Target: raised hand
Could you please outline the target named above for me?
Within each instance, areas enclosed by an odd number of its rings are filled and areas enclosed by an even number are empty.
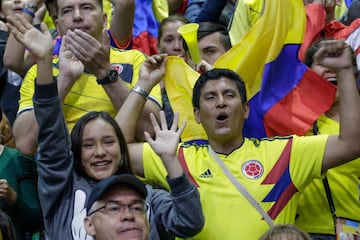
[[[164,157],[172,156],[176,156],[178,144],[179,144],[181,135],[186,126],[186,122],[184,121],[179,129],[178,128],[179,113],[175,113],[174,119],[172,125],[169,130],[168,128],[164,112],[160,110],[160,126],[152,113],[150,115],[151,122],[153,126],[155,134],[155,139],[151,138],[149,134],[145,131],[145,139],[151,146],[154,150],[164,161]]]
[[[53,44],[53,40],[48,28],[44,23],[41,23],[41,31],[38,30],[21,15],[17,14],[15,15],[7,17],[7,25],[13,34],[16,39],[27,48],[28,48],[31,53],[38,61],[46,58],[47,59],[52,56]]]
[[[35,17],[33,19],[32,24],[34,25],[42,22],[47,11],[46,4],[45,6],[45,1],[39,1],[38,8],[35,13]]]
[[[200,60],[202,61],[200,63],[196,65],[195,70],[201,74],[212,69],[213,67],[213,66],[209,64],[209,63],[204,60]]]
[[[344,70],[349,70],[353,71],[354,64],[353,63],[353,54],[351,49],[344,41],[340,40],[325,40],[321,41],[319,49],[314,56],[314,62],[318,63],[334,72],[339,73]]]
[[[154,150],[161,158],[166,169],[168,173],[168,178],[175,178],[180,176],[183,174],[183,170],[178,160],[177,155],[177,150],[181,135],[186,126],[186,122],[183,122],[181,127],[179,129],[177,128],[179,117],[178,113],[175,114],[172,126],[168,129],[164,112],[162,110],[160,113],[160,127],[156,120],[154,115],[150,114],[151,121],[154,129],[155,135],[154,140],[146,131],[144,135],[146,140],[151,146]]]
[[[146,86],[145,89],[150,89],[160,82],[165,73],[165,66],[167,58],[167,54],[157,54],[159,55],[155,55],[148,57],[141,67],[139,72],[139,76],[138,85],[141,85],[142,87]]]

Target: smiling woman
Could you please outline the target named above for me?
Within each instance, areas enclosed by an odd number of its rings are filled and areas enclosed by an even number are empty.
[[[127,225],[136,224],[138,217],[130,216],[139,212],[135,205],[126,205],[128,209],[120,210],[127,213],[125,217],[121,214],[101,222],[103,231],[97,229],[96,234],[92,231],[85,230],[84,219],[88,215],[85,206],[91,197],[90,193],[95,185],[100,181],[113,176],[121,176],[132,173],[126,141],[118,125],[112,117],[106,112],[90,112],[84,115],[75,125],[71,133],[71,144],[68,140],[68,135],[62,115],[59,97],[55,94],[44,101],[38,96],[35,102],[36,113],[39,124],[39,143],[40,149],[38,163],[39,178],[42,191],[40,197],[46,221],[45,226],[46,232],[50,239],[93,239],[100,239],[99,232],[116,236],[118,228],[122,228]],[[184,173],[181,177],[169,178],[170,187],[175,188],[172,193],[173,197],[167,191],[146,186],[147,192],[146,205],[150,207],[148,212],[148,219],[152,230],[143,236],[150,235],[150,239],[171,239],[175,236],[185,237],[194,235],[201,230],[204,222],[198,191],[187,179]],[[118,204],[106,204],[100,209],[89,213],[95,220],[101,218],[103,212],[117,212]],[[56,92],[56,83],[44,86],[38,85],[39,89],[50,94]],[[180,199],[186,194],[186,202]],[[49,106],[46,102],[52,102]],[[187,209],[194,209],[188,212]]]
[[[35,106],[41,114],[38,116],[39,122],[39,135],[40,157],[38,162],[39,168],[39,179],[43,187],[50,190],[40,193],[43,210],[46,219],[50,219],[46,223],[45,229],[50,239],[91,239],[89,235],[85,232],[83,221],[86,214],[85,204],[89,194],[94,185],[99,181],[116,174],[132,173],[125,139],[119,127],[112,117],[107,112],[90,112],[86,114],[77,121],[71,133],[71,142],[66,140],[68,137],[67,130],[64,123],[60,106],[55,101],[55,105],[47,107],[42,106],[38,102]],[[64,226],[60,228],[52,228],[51,225],[58,226]],[[52,209],[54,208],[58,209],[54,215]],[[46,121],[52,124],[42,124]],[[43,111],[48,112],[48,114],[43,113]],[[67,204],[69,200],[72,204]],[[51,99],[57,98],[56,95]],[[54,89],[56,92],[56,85]]]
[[[72,147],[71,148],[74,155],[74,169],[80,175],[86,178],[91,178],[98,181],[114,174],[127,173],[132,173],[129,161],[129,157],[127,151],[127,146],[123,135],[119,127],[112,117],[107,112],[90,112],[82,117],[75,125],[71,134]]]

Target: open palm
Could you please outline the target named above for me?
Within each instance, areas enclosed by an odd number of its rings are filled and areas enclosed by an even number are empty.
[[[155,137],[153,140],[148,133],[145,133],[145,139],[151,146],[158,155],[162,157],[165,156],[172,156],[176,155],[178,144],[179,144],[181,135],[186,125],[186,122],[183,122],[180,128],[177,127],[179,118],[178,113],[175,114],[172,126],[168,129],[164,112],[162,110],[160,113],[160,126],[153,114],[150,114],[151,121],[155,132]]]
[[[7,16],[7,25],[13,34],[16,39],[27,48],[28,48],[32,55],[39,60],[48,57],[52,52],[53,46],[53,42],[52,37],[47,27],[43,22],[41,25],[41,31],[38,30],[29,23],[23,16],[19,15],[12,16]]]

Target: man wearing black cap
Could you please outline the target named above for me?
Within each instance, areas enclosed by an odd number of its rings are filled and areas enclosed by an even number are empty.
[[[134,176],[129,174],[121,174],[112,176],[97,183],[91,192],[86,205],[87,215],[84,220],[86,232],[97,240],[109,239],[114,240],[129,239],[144,240],[148,239],[149,233],[149,224],[146,216],[147,206],[145,200],[147,193],[145,186],[141,181]]]

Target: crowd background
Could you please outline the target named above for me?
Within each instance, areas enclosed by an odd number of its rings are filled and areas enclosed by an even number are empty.
[[[152,206],[149,217],[150,229],[156,229],[156,233],[150,233],[150,239],[171,239],[177,237],[191,237],[195,235],[195,239],[208,239],[206,233],[199,232],[203,224],[205,230],[217,216],[210,215],[205,206],[203,219],[197,190],[189,186],[189,181],[198,186],[196,179],[183,163],[181,173],[171,177],[171,167],[166,167],[167,159],[149,166],[150,159],[156,157],[145,145],[144,149],[131,146],[149,141],[156,154],[163,156],[152,140],[160,139],[155,120],[164,128],[177,132],[175,140],[203,148],[203,143],[190,142],[195,139],[205,141],[209,138],[193,111],[193,88],[198,77],[214,68],[230,69],[239,74],[244,83],[251,111],[240,131],[247,138],[267,138],[293,135],[338,135],[341,128],[340,100],[345,97],[337,91],[343,58],[336,67],[319,63],[315,57],[322,40],[341,40],[351,47],[353,75],[359,85],[360,54],[360,1],[322,0],[282,0],[105,0],[99,5],[107,17],[92,9],[95,0],[47,0],[1,0],[0,17],[0,98],[2,114],[1,121],[0,192],[1,222],[6,222],[5,227],[0,227],[3,237],[7,234],[10,239],[45,239],[45,230],[49,239],[63,237],[77,239],[91,239],[90,235],[74,233],[82,220],[75,223],[75,219],[86,215],[79,209],[75,209],[78,188],[89,194],[95,183],[114,174],[120,174],[117,170],[100,177],[82,170],[83,156],[75,154],[82,151],[81,145],[76,145],[76,137],[83,138],[81,131],[71,135],[71,143],[67,142],[67,135],[58,135],[61,123],[57,122],[62,114],[68,131],[73,131],[87,113],[94,111],[104,111],[117,121],[124,135],[117,140],[128,143],[132,167],[123,172],[135,173],[148,184],[146,201]],[[333,218],[322,180],[309,178],[296,189],[300,192],[296,204],[291,203],[290,222],[277,213],[269,211],[269,216],[278,223],[295,225],[316,239],[335,239]],[[360,221],[360,160],[351,161],[326,172],[338,216]],[[48,89],[37,87],[38,78],[43,78],[42,51],[34,51],[35,43],[21,39],[39,41],[42,32],[47,37],[43,22],[51,31],[51,71],[58,83]],[[198,221],[184,221],[183,231],[177,230],[170,219],[178,213],[168,210],[191,191],[194,200],[188,204],[198,210],[192,212]],[[199,23],[199,29],[195,35],[201,60],[195,63],[189,45],[176,30],[187,23]],[[60,106],[43,106],[36,115],[33,98],[53,100],[57,88]],[[40,144],[45,150],[55,138],[59,143],[51,147],[69,149],[68,155],[62,157],[61,152],[46,157],[48,152],[38,150]],[[136,94],[144,98],[146,103],[136,116],[137,107],[144,103],[128,104]],[[163,74],[151,83],[143,80],[159,67]],[[52,185],[57,188],[60,197],[52,202],[47,200]],[[262,224],[243,236],[259,236],[265,232]],[[115,69],[116,79],[109,80],[108,69]],[[57,165],[63,161],[62,167],[69,167],[67,177],[63,178],[64,170]],[[54,226],[62,219],[67,219],[63,229]],[[206,203],[206,191],[203,196],[199,187],[201,204]],[[82,71],[76,78],[72,71],[74,66]],[[156,164],[165,165],[166,171],[155,169]],[[149,155],[140,157],[131,155],[132,151]],[[168,202],[156,202],[156,193]],[[170,178],[156,179],[168,172]],[[164,149],[173,145],[160,142]],[[36,29],[39,34],[25,35]],[[187,121],[187,125],[183,130],[182,121]],[[222,239],[236,239],[231,235]],[[54,95],[41,94],[42,90]],[[83,198],[81,209],[86,204]],[[179,209],[191,208],[185,205]],[[11,30],[20,32],[15,35]],[[217,197],[225,198],[226,194]]]

